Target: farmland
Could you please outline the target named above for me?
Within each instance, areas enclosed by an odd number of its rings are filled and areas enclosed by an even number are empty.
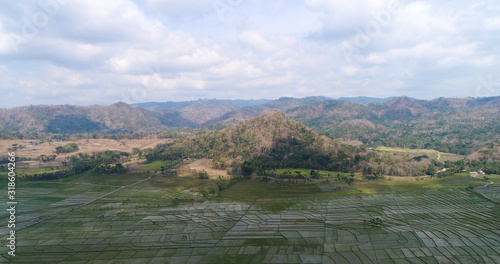
[[[403,153],[408,154],[413,156],[426,155],[431,157],[442,161],[449,160],[454,161],[458,160],[463,159],[463,156],[455,154],[449,153],[440,152],[435,150],[429,149],[411,149],[403,148],[383,147],[377,147],[376,150],[384,152],[395,153]]]
[[[73,142],[79,146],[79,151],[72,153],[58,155],[57,160],[63,160],[63,158],[68,157],[76,153],[83,153],[100,152],[108,150],[131,152],[133,148],[150,148],[155,146],[156,144],[163,143],[170,141],[169,139],[160,139],[153,136],[141,139],[123,139],[119,140],[109,139],[83,139],[64,141],[57,141],[43,142],[40,140],[0,140],[0,149],[6,150],[15,146],[25,146],[22,148],[16,149],[16,153],[20,157],[30,158],[35,159],[41,155],[49,155],[56,154],[56,148]],[[37,161],[37,166],[39,166]]]
[[[13,258],[6,254],[7,247],[2,247],[2,262],[25,263],[305,263],[500,263],[500,211],[498,205],[464,190],[469,186],[484,186],[484,181],[464,175],[420,180],[357,180],[348,188],[320,188],[325,186],[347,186],[336,181],[283,185],[252,180],[241,181],[216,195],[203,196],[202,190],[216,187],[215,180],[202,180],[187,176],[181,177],[147,174],[101,175],[87,173],[55,181],[19,182],[19,226],[32,225],[17,232],[17,256]],[[2,212],[0,221],[6,222],[7,212]],[[499,189],[489,193],[498,196]],[[5,234],[6,228],[2,226],[1,233]]]

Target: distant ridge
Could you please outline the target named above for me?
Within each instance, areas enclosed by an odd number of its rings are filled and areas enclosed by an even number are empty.
[[[381,99],[365,97],[347,98],[341,100],[317,96],[302,98],[283,97],[276,100],[200,100],[185,102],[157,102],[138,104],[132,106],[122,102],[107,106],[73,106],[67,105],[49,106],[43,105],[19,107],[11,109],[0,109],[0,137],[5,138],[19,137],[18,132],[27,133],[56,133],[60,134],[89,133],[122,133],[157,132],[169,129],[192,128],[208,128],[212,130],[218,129],[269,113],[277,111],[311,128],[332,138],[361,143],[371,146],[394,146],[406,148],[434,149],[443,152],[466,155],[476,152],[475,157],[489,157],[500,145],[500,97],[476,98],[441,98],[430,100],[421,100],[408,97],[400,97]]]
[[[151,102],[131,104],[133,106],[139,107],[151,110],[158,110],[177,109],[181,109],[189,106],[198,102],[207,101],[217,102],[224,103],[233,103],[241,107],[251,106],[263,104],[267,103],[274,100],[266,99],[252,99],[246,100],[238,99],[234,100],[216,99],[197,99],[199,100],[188,101],[174,102],[170,101],[166,102]]]
[[[377,104],[381,104],[396,98],[396,97],[381,98],[367,97],[363,96],[360,96],[356,97],[343,97],[338,99],[338,100],[343,101],[355,103],[364,104],[371,104],[369,103]]]

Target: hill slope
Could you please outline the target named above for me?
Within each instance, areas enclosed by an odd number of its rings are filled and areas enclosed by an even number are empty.
[[[24,132],[72,133],[132,132],[156,131],[167,128],[149,111],[144,109],[132,107],[124,103],[117,103],[110,106],[70,106],[66,105],[60,106],[31,106],[9,109],[0,109],[0,121],[4,129],[8,130]]]
[[[399,97],[377,104],[360,104],[322,97],[292,98],[283,97],[279,99],[262,104],[258,101],[203,100],[173,103],[174,102],[142,104],[142,106],[160,110],[150,110],[138,107],[133,107],[120,103],[109,106],[32,106],[10,109],[0,109],[1,130],[28,132],[75,133],[124,132],[152,132],[172,128],[197,128],[215,125],[222,127],[247,120],[274,111],[280,111],[312,128],[333,138],[349,141],[360,141],[369,146],[390,146],[395,147],[433,149],[445,152],[466,155],[479,151],[487,144],[494,143],[493,149],[499,146],[500,124],[500,97],[480,98],[440,98],[433,100],[419,100],[407,97]],[[357,98],[358,102],[367,98]],[[473,155],[478,158],[484,155]]]
[[[358,147],[342,144],[328,137],[319,134],[301,123],[296,121],[277,111],[274,111],[238,124],[234,124],[221,130],[210,132],[190,138],[185,138],[169,144],[159,145],[155,148],[145,151],[145,155],[148,160],[173,160],[190,157],[201,158],[213,158],[215,168],[222,169],[241,170],[245,167],[260,171],[276,169],[287,168],[298,168],[327,170],[354,173],[397,175],[421,175],[426,173],[430,164],[430,159],[413,160],[405,155],[396,157],[368,150],[364,147]]]
[[[251,119],[241,123],[232,125],[221,130],[209,132],[192,138],[181,140],[169,146],[173,149],[177,147],[182,148],[188,155],[204,157],[209,156],[215,156],[234,157],[238,156],[251,157],[258,156],[272,148],[276,142],[291,139],[306,143],[312,148],[323,151],[327,151],[328,147],[332,147],[338,144],[331,139],[325,136],[321,136],[304,125],[290,118],[279,112],[276,111],[268,113],[256,118]]]

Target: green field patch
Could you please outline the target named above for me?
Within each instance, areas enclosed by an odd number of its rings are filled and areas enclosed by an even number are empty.
[[[438,150],[426,149],[411,149],[403,148],[389,147],[381,146],[376,148],[377,151],[396,153],[403,153],[419,155],[432,155],[429,157],[438,159],[442,161],[449,160],[454,161],[458,160],[463,159],[463,156],[451,153],[447,153],[436,151]]]
[[[493,184],[489,186],[494,187],[500,187],[500,175],[486,175],[487,179],[488,177],[490,181],[493,181]]]
[[[153,171],[161,171],[162,169],[162,167],[167,169],[172,167],[178,164],[180,162],[178,161],[153,161],[153,162],[145,164],[139,167],[138,169],[142,170]]]
[[[85,172],[85,173],[57,180],[49,181],[46,182],[62,182],[75,184],[97,185],[101,186],[105,185],[112,186],[122,186],[131,184],[143,179],[147,178],[152,175],[143,173],[125,174],[98,174],[90,172]]]
[[[278,212],[286,209],[298,203],[304,199],[312,198],[317,199],[325,199],[332,196],[337,196],[359,194],[359,190],[342,188],[341,190],[326,192],[321,189],[318,183],[313,183],[291,184],[285,183],[281,184],[270,182],[266,183],[255,180],[248,180],[238,182],[227,189],[221,192],[219,198],[237,201],[254,202],[265,211],[272,212]]]
[[[64,169],[63,167],[51,166],[53,167],[16,167],[15,170],[17,177],[22,178],[26,176],[31,176],[31,175],[47,173],[51,173]],[[0,172],[0,177],[7,177],[8,173],[9,172]]]
[[[376,150],[386,152],[395,152],[410,153],[414,153],[421,154],[419,153],[430,154],[436,154],[438,153],[442,155],[453,155],[455,154],[440,152],[435,150],[429,149],[408,149],[404,148],[388,147],[380,146],[382,147],[377,147]]]

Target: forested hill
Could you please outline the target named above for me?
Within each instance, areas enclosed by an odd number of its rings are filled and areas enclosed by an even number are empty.
[[[140,108],[136,108],[124,103],[118,103],[108,106],[71,106],[67,105],[49,106],[42,105],[21,107],[9,109],[0,109],[0,130],[25,132],[48,133],[103,133],[101,132],[114,133],[156,131],[166,128],[151,111]]]
[[[135,106],[119,103],[108,106],[31,106],[8,109],[0,109],[0,137],[9,138],[9,131],[61,133],[100,133],[153,132],[181,128],[201,128],[209,126],[222,127],[247,120],[274,111],[279,111],[290,117],[303,123],[315,130],[336,139],[356,140],[373,147],[384,146],[431,149],[465,155],[472,155],[475,159],[500,157],[498,138],[500,134],[500,97],[480,98],[441,98],[433,100],[419,100],[407,97],[401,97],[377,100],[373,98],[346,98],[339,100],[323,97],[291,98],[285,97],[273,101],[263,100],[202,100],[186,102],[148,103]]]
[[[149,161],[160,160],[175,160],[189,158],[213,158],[213,167],[221,169],[260,171],[262,176],[265,170],[285,168],[299,168],[327,170],[354,173],[359,172],[368,175],[421,175],[428,173],[432,166],[429,158],[413,159],[404,155],[396,157],[387,154],[383,154],[370,150],[363,146],[358,147],[344,144],[316,132],[278,111],[274,111],[238,124],[234,124],[223,129],[210,132],[190,138],[180,139],[172,143],[159,145],[152,149],[145,150],[144,155]]]
[[[231,162],[249,161],[262,167],[273,168],[288,168],[292,167],[303,168],[310,168],[331,169],[340,167],[344,170],[358,170],[357,163],[352,161],[358,156],[365,154],[367,149],[344,145],[328,137],[321,135],[302,124],[277,111],[274,111],[238,124],[232,125],[221,130],[210,132],[191,138],[185,138],[169,144],[159,145],[155,148],[145,152],[146,158],[151,161],[156,160],[172,160],[189,157],[200,158],[209,157],[213,159],[215,167],[222,168],[228,168]]]
[[[489,150],[494,154],[499,145],[500,127],[500,97],[473,99],[450,99],[442,98],[430,101],[418,100],[406,97],[400,97],[379,105],[364,105],[338,101],[327,101],[291,109],[285,112],[289,116],[309,126],[334,138],[343,138],[349,140],[358,140],[370,146],[387,146],[411,148],[431,149],[465,155],[473,153],[487,145]]]
[[[319,152],[330,151],[329,148],[339,146],[332,139],[325,136],[321,136],[304,125],[286,116],[280,112],[276,111],[268,113],[256,118],[251,119],[239,124],[232,125],[220,130],[205,133],[193,138],[183,139],[173,144],[168,148],[183,148],[182,152],[187,153],[186,155],[206,157],[207,156],[222,156],[233,157],[238,155],[247,157],[258,156],[272,148],[276,142],[284,140],[290,140],[307,143],[308,147]],[[174,159],[172,157],[163,159]]]

